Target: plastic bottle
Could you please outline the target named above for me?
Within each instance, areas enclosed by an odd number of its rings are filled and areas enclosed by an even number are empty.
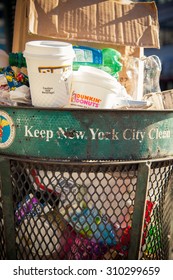
[[[73,48],[75,52],[76,57],[73,63],[73,70],[76,71],[78,70],[80,66],[90,66],[103,70],[111,75],[116,77],[117,79],[118,72],[122,70],[122,65],[120,61],[121,57],[121,53],[116,50],[112,48],[110,48],[98,49],[85,46],[73,46]],[[11,66],[15,66],[18,68],[27,67],[25,58],[24,57],[22,52],[18,52],[20,53],[9,53],[9,65]]]
[[[25,58],[24,57],[22,52],[17,52],[19,53],[9,53],[9,64],[10,66],[14,66],[18,68],[22,68],[25,67],[25,68],[27,67]]]
[[[110,48],[104,48],[103,50],[102,48],[103,59],[103,63],[100,69],[101,69],[114,76],[116,76],[118,72],[120,72],[122,69],[122,65],[120,61],[121,57],[121,55],[117,50]]]
[[[121,57],[121,54],[116,50],[112,48],[109,48],[99,49],[83,46],[73,46],[76,56],[76,57],[73,63],[73,71],[78,70],[80,66],[91,66],[103,70],[113,76],[117,77],[118,73],[122,69],[122,65],[120,61]]]
[[[102,52],[101,50],[89,47],[83,46],[73,46],[73,48],[75,52],[75,58],[73,64],[73,70],[78,70],[80,66],[92,66],[98,68],[99,68],[103,61]]]
[[[90,239],[92,239],[96,241],[101,244],[106,244],[110,246],[112,246],[116,244],[116,239],[113,225],[107,220],[106,216],[103,216],[96,208],[92,207],[92,208],[87,207],[81,210],[81,212],[71,215],[69,222],[72,226],[73,227],[74,225],[75,230],[81,234],[88,237]]]

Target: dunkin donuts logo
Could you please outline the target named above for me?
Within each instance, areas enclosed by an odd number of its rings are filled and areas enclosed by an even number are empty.
[[[76,93],[74,90],[72,93],[71,99],[71,103],[74,104],[78,105],[79,107],[82,106],[80,107],[93,108],[91,107],[95,108],[99,108],[100,102],[103,101],[99,98],[97,98],[83,94],[79,93]]]
[[[2,111],[0,111],[0,148],[5,148],[9,147],[12,143],[14,139],[15,133],[15,127],[12,119],[6,112]]]

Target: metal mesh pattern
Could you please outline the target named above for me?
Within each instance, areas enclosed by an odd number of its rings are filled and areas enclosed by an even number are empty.
[[[138,163],[101,163],[97,162],[73,163],[44,163],[17,161],[11,160],[11,173],[13,193],[14,213],[14,219],[16,238],[16,254],[18,259],[94,259],[127,259],[132,238],[131,233],[133,226],[133,214],[137,206],[135,198],[138,176]],[[142,243],[139,255],[140,259],[168,259],[169,246],[171,199],[170,192],[171,186],[172,162],[168,161],[152,163],[150,170],[149,183],[149,187],[146,198],[144,212],[143,231],[141,231]]]
[[[4,231],[3,215],[2,208],[1,193],[1,189],[0,192],[0,260],[6,259],[5,246]]]
[[[149,182],[148,199],[147,197],[148,203],[148,210],[146,214],[144,225],[143,242],[142,250],[144,258],[149,259],[168,259],[169,249],[170,236],[171,214],[171,207],[172,201],[171,203],[172,196],[171,198],[172,179],[171,174],[172,176],[172,163],[168,161],[166,162],[156,163],[156,162],[152,164],[151,169],[151,173]]]

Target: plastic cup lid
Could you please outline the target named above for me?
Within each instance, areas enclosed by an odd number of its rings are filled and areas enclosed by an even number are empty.
[[[89,76],[91,76],[97,78],[101,78],[105,79],[104,78],[109,80],[115,82],[115,78],[106,72],[100,69],[90,66],[80,66],[78,71],[83,72],[81,73],[85,73]]]
[[[118,88],[120,87],[120,86],[117,80],[112,76],[106,72],[100,69],[94,68],[96,67],[84,66],[80,66],[78,70],[73,72],[73,80],[75,81],[79,81],[84,83],[93,84],[99,87],[105,88],[115,92],[116,93]]]
[[[64,42],[59,41],[55,41],[45,40],[43,41],[31,41],[26,43],[25,46],[24,56],[43,56],[57,56],[61,57],[63,56],[72,57],[72,59],[75,55],[72,45],[72,44]]]

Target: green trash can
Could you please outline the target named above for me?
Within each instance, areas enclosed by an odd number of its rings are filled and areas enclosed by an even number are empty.
[[[1,106],[0,113],[1,138],[0,143],[0,168],[1,210],[0,231],[2,232],[0,241],[1,259],[85,259],[94,260],[101,259],[105,260],[128,259],[170,259],[172,242],[172,178],[173,156],[172,134],[173,130],[173,112],[169,110],[159,111],[135,110],[98,110],[34,108],[24,107],[9,107]]]

